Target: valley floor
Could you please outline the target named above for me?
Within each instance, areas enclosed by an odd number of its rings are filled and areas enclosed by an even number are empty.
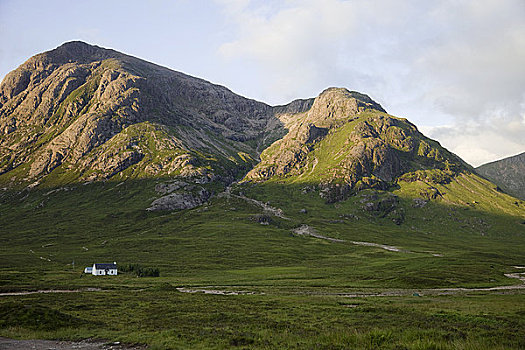
[[[89,339],[96,343],[115,342],[156,350],[165,349],[454,349],[525,349],[525,289],[523,284],[525,235],[523,204],[504,196],[496,203],[508,212],[489,208],[495,202],[469,199],[469,192],[462,193],[461,200],[471,204],[459,206],[444,202],[429,202],[423,207],[416,207],[411,197],[398,196],[405,211],[404,221],[397,226],[390,218],[362,209],[371,200],[393,194],[365,192],[335,204],[326,204],[317,193],[303,193],[303,187],[248,188],[233,189],[231,194],[212,199],[208,206],[175,212],[151,212],[144,210],[154,196],[155,183],[106,183],[75,186],[62,191],[0,192],[0,239],[0,337],[19,340],[46,339],[77,346]],[[117,261],[121,273],[117,276],[94,276],[81,273],[86,265]],[[157,267],[161,277],[137,277],[140,272],[154,272]],[[44,349],[61,347],[43,341]]]
[[[0,335],[12,339],[0,339],[0,349],[72,349],[141,349],[147,344],[148,349],[426,349],[522,349],[525,345],[522,335],[525,330],[525,289],[504,291],[466,291],[451,295],[399,295],[378,293],[374,296],[354,295],[325,289],[284,288],[276,289],[257,287],[257,293],[245,294],[233,292],[240,289],[249,290],[247,286],[223,288],[226,293],[205,293],[209,288],[192,287],[194,293],[183,293],[168,283],[157,281],[143,281],[151,286],[137,290],[122,287],[99,291],[68,293],[39,293],[17,296],[5,296],[0,299]],[[15,341],[11,338],[28,339],[62,339],[59,341]],[[113,346],[112,342],[121,342],[129,346]],[[95,339],[111,339],[106,343]],[[66,338],[75,342],[63,342]]]

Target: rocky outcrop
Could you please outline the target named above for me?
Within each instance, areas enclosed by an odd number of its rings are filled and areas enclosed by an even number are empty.
[[[247,174],[244,181],[265,181],[271,178],[287,181],[318,183],[319,194],[329,202],[334,202],[345,199],[350,194],[368,188],[385,190],[398,180],[410,181],[413,177],[431,182],[449,180],[460,171],[467,171],[467,166],[457,157],[444,149],[436,142],[428,139],[421,134],[414,125],[406,120],[388,115],[381,106],[365,95],[339,88],[331,88],[326,90],[317,97],[309,110],[293,115],[287,115],[282,120],[289,131],[283,138],[275,142],[261,154],[261,162]],[[422,174],[428,175],[428,179],[423,179]]]
[[[270,135],[281,133],[282,125],[269,105],[236,95],[226,88],[118,52],[79,42],[70,42],[50,51],[35,56],[7,75],[0,85],[0,181],[20,183],[37,181],[54,172],[69,173],[66,181],[79,181],[107,179],[118,174],[147,176],[182,175],[188,177],[212,172],[227,178],[234,178],[238,172],[250,167],[259,154],[259,148]],[[1,175],[18,168],[16,177]],[[139,136],[144,131],[151,135],[152,139]]]
[[[205,203],[210,198],[210,193],[206,189],[202,188],[197,189],[191,188],[186,187],[187,190],[193,190],[192,192],[188,191],[172,193],[161,197],[153,201],[150,206],[147,210],[151,211],[164,210],[176,210],[191,209],[199,206]]]

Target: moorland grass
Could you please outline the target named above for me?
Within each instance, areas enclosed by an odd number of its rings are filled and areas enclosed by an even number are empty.
[[[465,175],[452,183],[438,186],[443,198],[415,208],[413,200],[425,184],[407,183],[392,189],[405,213],[404,221],[398,226],[386,216],[363,209],[363,202],[372,193],[367,190],[339,203],[328,204],[314,191],[303,191],[308,184],[283,184],[271,181],[263,185],[240,185],[232,190],[283,209],[285,218],[274,217],[239,197],[213,198],[209,204],[195,209],[176,212],[152,212],[144,210],[156,196],[154,180],[96,183],[63,187],[0,192],[1,237],[0,256],[0,288],[2,292],[45,289],[78,289],[94,287],[104,291],[0,297],[0,335],[9,337],[74,339],[99,338],[148,344],[154,349],[204,348],[443,349],[518,349],[524,347],[525,315],[523,290],[500,292],[465,292],[457,295],[431,296],[420,292],[418,296],[348,298],[340,294],[403,289],[421,291],[427,288],[486,287],[517,284],[518,280],[506,278],[503,273],[520,272],[512,266],[524,265],[525,232],[523,203],[496,191],[481,178]],[[113,261],[159,269],[161,277],[153,278],[124,273],[113,278],[100,278],[82,274],[83,268],[94,263]],[[175,287],[211,287],[218,289],[253,291],[255,295],[212,295],[180,293]],[[346,240],[339,242],[293,234],[291,229],[307,224],[324,236]],[[394,252],[375,247],[354,245],[353,240],[398,246],[402,251]],[[257,220],[262,214],[270,217],[263,225]],[[392,194],[377,191],[378,198]],[[49,326],[39,327],[42,319]]]

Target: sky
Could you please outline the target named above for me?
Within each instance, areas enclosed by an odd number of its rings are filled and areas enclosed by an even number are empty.
[[[392,115],[407,118],[424,133],[475,166],[525,151],[525,0],[519,0],[256,0],[94,0],[86,1],[64,0],[0,0],[0,79],[34,54],[52,49],[67,41],[80,40],[96,45],[117,50],[227,87],[238,94],[274,105],[287,103],[298,98],[314,97],[327,87],[338,86],[365,93],[378,102]]]

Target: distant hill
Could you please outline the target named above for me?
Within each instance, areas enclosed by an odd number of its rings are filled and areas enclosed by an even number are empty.
[[[525,200],[525,151],[523,153],[496,161],[482,165],[476,168],[476,172],[498,185],[504,191],[520,199]]]

